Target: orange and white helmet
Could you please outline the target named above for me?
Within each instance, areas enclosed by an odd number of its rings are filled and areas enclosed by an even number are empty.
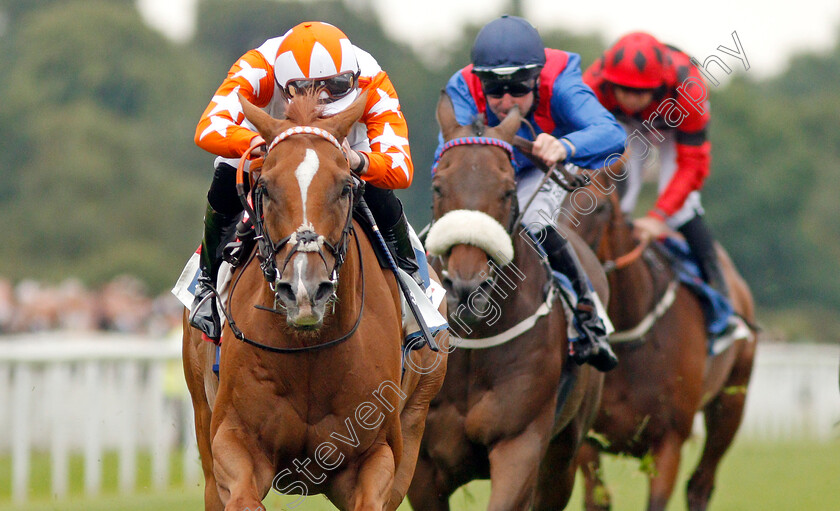
[[[275,64],[275,80],[288,101],[304,90],[312,88],[318,90],[325,104],[325,114],[334,114],[341,111],[352,103],[359,94],[358,82],[359,66],[353,46],[345,34],[335,26],[321,22],[304,22],[294,27],[285,34],[279,47]]]

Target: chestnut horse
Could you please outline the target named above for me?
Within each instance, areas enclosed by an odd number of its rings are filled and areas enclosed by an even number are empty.
[[[303,494],[324,493],[340,510],[395,510],[404,497],[413,473],[429,403],[442,384],[447,356],[425,348],[406,354],[412,367],[427,370],[402,372],[400,296],[393,273],[381,270],[370,241],[352,219],[352,211],[359,192],[339,144],[363,113],[366,95],[335,117],[320,117],[316,98],[305,94],[292,100],[284,120],[275,119],[242,99],[244,115],[271,144],[252,196],[260,241],[258,265],[254,256],[234,272],[222,337],[218,381],[211,370],[215,348],[184,320],[183,354],[186,377],[195,410],[196,431],[205,479],[205,510],[264,510],[261,502],[271,488],[284,493]]]
[[[535,509],[554,510],[564,508],[572,492],[576,469],[574,457],[596,413],[603,375],[592,367],[570,363],[566,316],[561,302],[553,300],[549,267],[528,236],[512,225],[518,213],[515,178],[509,145],[522,120],[516,109],[497,127],[458,125],[450,98],[444,92],[437,107],[437,116],[445,141],[460,144],[443,150],[433,180],[433,224],[428,234],[426,249],[437,256],[432,264],[441,270],[448,298],[451,333],[464,339],[450,338],[451,355],[443,388],[431,404],[417,468],[408,496],[414,511],[449,510],[449,496],[459,487],[474,479],[491,479],[489,509],[500,511]],[[591,250],[570,232],[601,297],[608,293],[605,276]]]
[[[610,288],[609,315],[617,331],[610,339],[620,362],[618,367],[605,375],[601,407],[593,429],[596,433],[580,451],[579,459],[586,483],[586,510],[610,510],[610,499],[599,470],[598,448],[613,454],[627,454],[640,458],[652,456],[653,465],[649,478],[649,510],[664,510],[673,490],[678,472],[682,446],[691,433],[695,413],[702,409],[705,418],[706,436],[702,457],[688,485],[688,508],[693,511],[706,509],[714,484],[715,473],[740,424],[755,351],[755,331],[735,342],[717,356],[709,356],[704,316],[698,297],[678,281],[664,252],[635,241],[632,225],[621,212],[615,184],[608,174],[589,171],[594,185],[587,188],[595,199],[589,214],[581,214],[572,207],[570,195],[564,202],[567,222],[594,248],[607,269]],[[753,302],[749,289],[722,248],[718,247],[719,255],[728,282],[734,309],[749,324],[753,323]],[[580,199],[577,204],[590,204]]]

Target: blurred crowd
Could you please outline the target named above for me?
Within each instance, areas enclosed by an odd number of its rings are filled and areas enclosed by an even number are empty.
[[[26,333],[52,330],[73,331],[107,331],[136,334],[165,335],[180,327],[183,307],[171,293],[166,292],[158,296],[150,296],[145,285],[135,277],[124,275],[117,277],[97,288],[89,288],[80,281],[72,278],[56,283],[46,283],[33,280],[23,280],[15,284],[0,276],[0,334]]]

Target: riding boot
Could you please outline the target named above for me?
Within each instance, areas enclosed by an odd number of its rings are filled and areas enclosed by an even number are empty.
[[[384,240],[395,257],[397,265],[414,279],[422,289],[425,289],[425,284],[420,272],[413,246],[410,241],[408,221],[404,214],[403,206],[393,190],[381,188],[369,184],[365,187],[364,198],[379,228]]]
[[[713,236],[700,215],[696,215],[689,221],[678,228],[679,232],[684,236],[692,253],[696,257],[705,282],[727,299],[729,299],[729,289],[722,272],[717,255]]]
[[[570,356],[578,364],[588,363],[600,371],[607,372],[615,367],[619,361],[608,343],[606,328],[597,311],[594,297],[584,270],[570,243],[561,236],[554,228],[546,227],[538,235],[547,254],[550,265],[553,269],[562,273],[568,277],[578,298],[573,314],[583,335],[577,342],[570,344]]]
[[[420,272],[413,246],[410,239],[407,219],[401,211],[396,223],[389,228],[384,228],[380,227],[384,240],[396,257],[397,265],[415,280],[422,289],[425,289],[425,284]]]
[[[195,297],[189,318],[190,325],[202,331],[210,339],[216,341],[220,339],[221,333],[221,323],[216,302],[216,296],[213,291],[222,259],[223,250],[225,245],[234,239],[236,230],[236,225],[240,215],[228,215],[217,212],[209,203],[206,208],[204,219],[204,235],[201,246],[200,259],[200,272],[195,292]]]

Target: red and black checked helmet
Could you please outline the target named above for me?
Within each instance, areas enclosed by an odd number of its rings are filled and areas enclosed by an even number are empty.
[[[603,59],[602,75],[606,81],[622,87],[638,89],[654,89],[660,87],[665,82],[668,65],[667,48],[652,35],[641,32],[634,32],[624,36],[605,52]]]

